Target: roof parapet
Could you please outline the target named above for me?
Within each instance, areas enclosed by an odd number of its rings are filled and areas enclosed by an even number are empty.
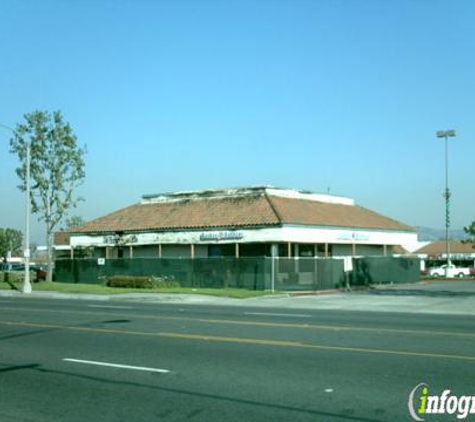
[[[288,198],[295,199],[301,199],[311,201],[327,203],[336,204],[348,205],[352,206],[356,205],[354,199],[326,194],[314,193],[315,192],[304,191],[289,189],[284,189],[268,188],[266,191],[268,195]]]
[[[337,196],[326,194],[315,193],[310,191],[280,188],[269,185],[260,185],[256,186],[231,188],[220,188],[191,191],[183,191],[144,195],[143,194],[141,204],[165,203],[194,200],[200,200],[214,198],[222,198],[251,197],[267,195],[296,199],[300,199],[318,202],[348,205],[355,205],[355,201],[350,198]]]

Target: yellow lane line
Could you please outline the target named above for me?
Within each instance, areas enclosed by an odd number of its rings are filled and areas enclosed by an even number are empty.
[[[446,332],[441,331],[435,332],[431,332],[416,330],[398,329],[367,327],[341,326],[331,325],[306,324],[284,323],[278,323],[255,321],[222,320],[212,319],[192,319],[195,321],[205,322],[218,324],[241,325],[250,325],[270,327],[295,328],[334,331],[349,331],[370,332],[383,334],[384,333],[420,335],[439,336],[449,336],[475,338],[475,333],[468,333]]]
[[[290,341],[270,340],[250,338],[227,337],[208,335],[176,333],[166,332],[150,332],[121,330],[101,328],[78,327],[36,323],[20,322],[0,321],[0,325],[64,330],[82,332],[113,334],[168,338],[231,343],[293,348],[302,348],[331,351],[353,353],[364,353],[405,356],[446,359],[458,360],[475,362],[475,356],[470,356],[434,353],[415,352],[384,349],[363,348],[339,346],[333,346]]]
[[[252,321],[240,320],[212,319],[155,315],[144,315],[128,313],[83,311],[79,310],[58,310],[46,309],[24,308],[14,308],[15,311],[22,311],[52,313],[60,313],[86,315],[99,316],[124,317],[140,319],[168,320],[194,322],[229,325],[237,325],[263,327],[278,328],[288,328],[318,330],[331,331],[344,331],[367,332],[378,334],[403,334],[423,336],[460,337],[464,338],[475,339],[475,333],[465,333],[441,331],[429,331],[385,328],[344,326],[311,324],[307,323],[300,324],[294,323],[278,323],[250,320]],[[5,309],[0,308],[0,312]]]
[[[453,359],[458,360],[475,361],[475,356],[469,356],[433,353],[413,352],[393,350],[383,349],[361,348],[340,346],[333,346],[293,342],[254,339],[227,337],[223,337],[203,335],[198,335],[174,333],[160,333],[161,336],[165,337],[198,340],[207,341],[226,342],[250,344],[268,345],[273,346],[307,348],[323,350],[346,352],[361,353],[388,354],[393,355],[410,356],[434,358]]]

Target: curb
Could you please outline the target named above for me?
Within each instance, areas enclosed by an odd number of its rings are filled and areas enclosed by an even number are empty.
[[[330,290],[314,291],[309,291],[293,292],[289,292],[289,296],[293,297],[312,296],[318,296],[331,295],[341,293],[345,293],[349,291],[347,290],[335,289],[328,289]]]

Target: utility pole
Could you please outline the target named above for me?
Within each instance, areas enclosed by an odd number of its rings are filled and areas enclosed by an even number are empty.
[[[29,141],[25,141],[26,151],[26,178],[25,201],[26,208],[25,225],[24,255],[25,272],[24,277],[24,282],[23,286],[22,291],[27,294],[32,292],[32,288],[30,280],[30,208],[31,204],[30,197],[30,188],[31,146]],[[10,127],[0,123],[0,126],[11,131],[15,137],[21,137],[15,130]]]
[[[445,232],[446,254],[447,265],[446,272],[446,276],[448,276],[448,266],[451,265],[450,252],[449,232],[450,226],[450,203],[451,193],[449,188],[448,167],[448,137],[456,137],[456,130],[447,130],[445,131],[438,131],[436,135],[439,138],[445,138],[445,191],[443,195],[445,199]]]

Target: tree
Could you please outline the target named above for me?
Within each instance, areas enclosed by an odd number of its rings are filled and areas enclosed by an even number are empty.
[[[72,216],[68,218],[67,218],[64,223],[64,227],[61,229],[66,231],[70,231],[83,225],[86,224],[86,220],[83,217],[79,216]]]
[[[468,239],[463,242],[467,243],[471,243],[473,248],[475,249],[475,221],[474,221],[469,225],[471,226],[464,227],[464,231],[466,232],[469,237]]]
[[[13,255],[19,255],[22,253],[23,233],[19,230],[7,228],[0,228],[0,257],[6,262],[9,252]]]
[[[75,207],[80,199],[74,196],[74,191],[82,182],[85,176],[84,161],[85,148],[80,147],[69,123],[65,122],[61,113],[57,111],[51,114],[45,111],[35,111],[24,116],[25,122],[17,125],[15,136],[11,140],[11,152],[18,155],[20,162],[20,167],[16,171],[22,183],[19,187],[24,192],[26,188],[26,147],[29,142],[31,149],[31,163],[30,167],[31,181],[31,198],[32,212],[39,215],[39,219],[45,222],[46,228],[48,281],[52,281],[53,257],[53,232],[68,210]]]

